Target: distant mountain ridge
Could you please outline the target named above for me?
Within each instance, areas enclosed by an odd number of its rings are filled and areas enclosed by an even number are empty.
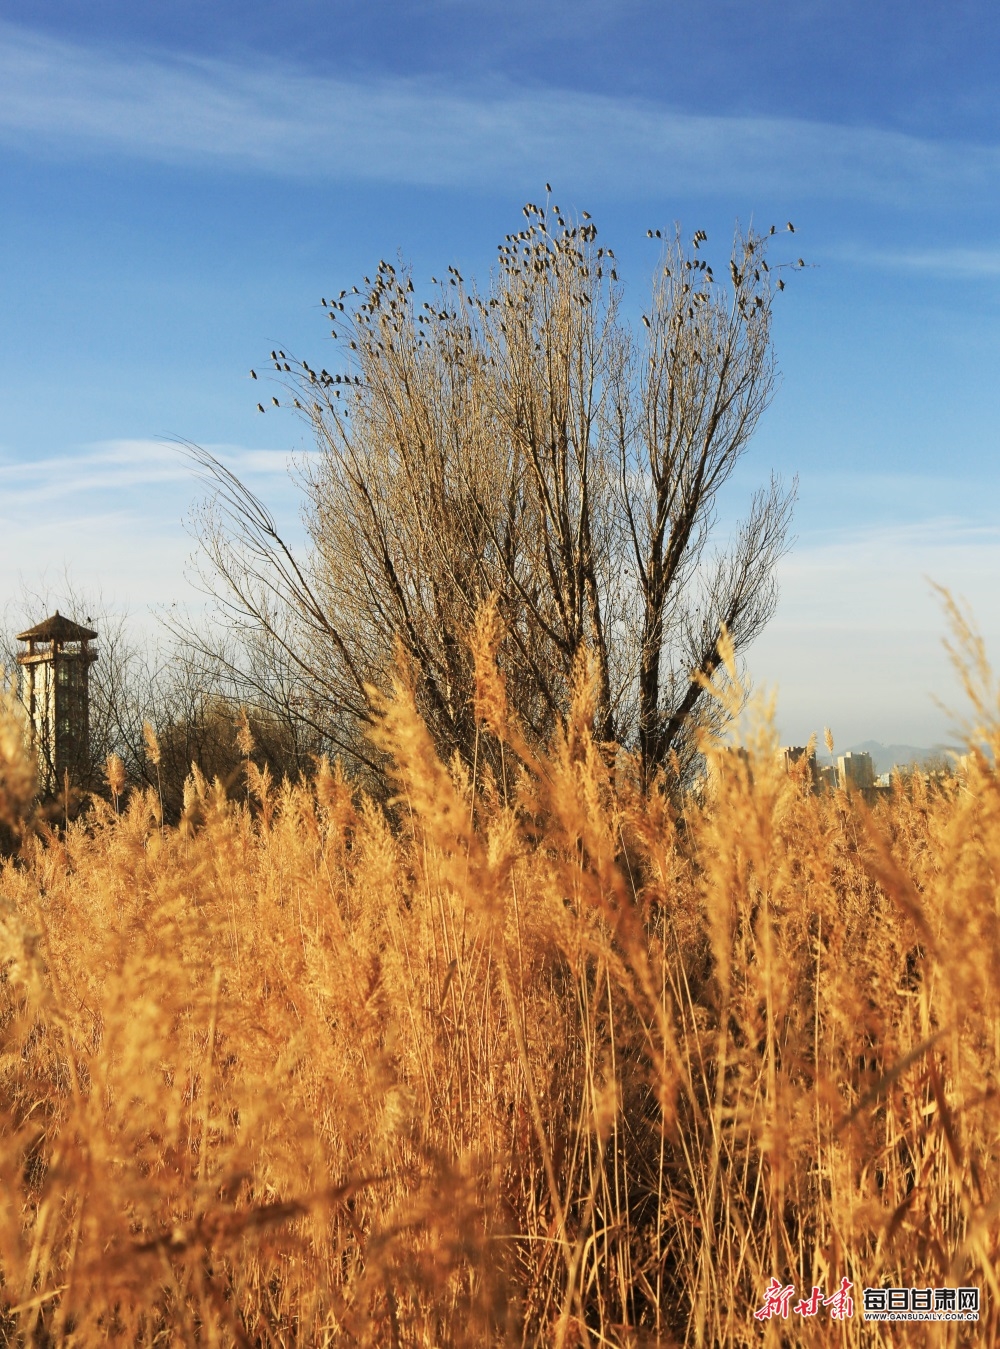
[[[824,764],[833,764],[840,755],[847,752],[858,753],[865,752],[871,756],[875,773],[879,775],[890,771],[894,766],[905,767],[912,764],[920,765],[930,759],[935,759],[947,754],[944,746],[938,746],[929,748],[897,743],[885,745],[872,739],[848,746],[844,749],[836,747],[834,756],[817,753],[817,761]]]

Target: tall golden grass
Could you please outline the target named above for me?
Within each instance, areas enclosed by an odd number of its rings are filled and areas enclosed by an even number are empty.
[[[864,1286],[982,1286],[979,1325],[883,1327],[893,1345],[996,1341],[1000,1166],[1000,786],[988,752],[1000,749],[994,694],[972,632],[962,629],[977,749],[965,780],[904,790],[871,808],[844,794],[819,797],[775,766],[773,729],[765,716],[747,734],[748,763],[713,747],[713,790],[677,804],[638,792],[629,760],[592,740],[590,687],[581,673],[571,719],[543,758],[522,743],[490,656],[493,620],[486,614],[475,638],[480,732],[502,740],[506,770],[498,779],[438,762],[404,676],[385,700],[380,745],[392,758],[399,793],[388,815],[323,764],[311,783],[274,784],[248,764],[250,797],[236,802],[194,770],[180,827],[161,827],[158,799],[137,791],[68,828],[31,836],[0,877],[0,1338],[12,1344],[370,1345],[374,1346],[868,1344],[879,1334],[860,1315]],[[854,1317],[753,1318],[772,1276],[803,1294],[853,1283]]]

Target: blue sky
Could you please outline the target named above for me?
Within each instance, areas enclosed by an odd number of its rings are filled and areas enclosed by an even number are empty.
[[[796,221],[795,251],[815,264],[784,293],[774,335],[783,378],[726,509],[773,468],[800,479],[795,548],[782,565],[780,611],[749,657],[756,681],[777,687],[780,729],[793,741],[828,723],[841,745],[869,737],[932,744],[949,725],[930,695],[956,701],[941,647],[943,621],[928,576],[966,596],[1000,657],[995,597],[1000,566],[999,386],[995,372],[1000,343],[1000,11],[984,3],[653,2],[340,2],[34,0],[29,8],[0,1],[0,301],[0,608],[21,586],[58,588],[62,575],[141,616],[148,605],[190,601],[183,516],[198,493],[167,441],[183,437],[218,449],[268,498],[294,532],[298,498],[286,471],[289,455],[308,449],[300,425],[280,415],[259,416],[248,372],[276,344],[322,363],[329,338],[318,301],[401,251],[424,281],[450,264],[486,273],[495,245],[551,180],[563,209],[589,209],[619,257],[637,311],[655,260],[644,232],[674,222],[709,231],[709,255],[724,260],[735,221]]]

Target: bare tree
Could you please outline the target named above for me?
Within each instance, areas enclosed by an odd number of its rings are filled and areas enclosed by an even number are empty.
[[[783,283],[766,261],[771,234],[737,233],[724,284],[701,256],[702,231],[687,249],[678,235],[662,248],[647,314],[633,328],[625,320],[614,252],[600,245],[590,217],[568,225],[557,210],[527,205],[526,228],[505,237],[491,284],[482,293],[454,270],[418,308],[410,275],[384,260],[364,288],[326,302],[342,364],[335,375],[275,350],[271,360],[291,402],[310,421],[321,453],[305,475],[310,552],[303,561],[284,543],[265,505],[209,454],[192,450],[215,490],[199,521],[211,586],[219,596],[231,625],[267,648],[306,718],[333,743],[377,768],[357,731],[372,715],[371,690],[385,681],[398,644],[412,667],[419,702],[442,750],[472,760],[477,751],[467,633],[483,603],[495,602],[504,627],[500,656],[515,707],[529,735],[543,741],[563,715],[577,664],[586,651],[594,664],[600,737],[637,748],[646,784],[686,745],[703,707],[703,682],[719,665],[722,627],[743,650],[774,612],[774,566],[786,544],[793,497],[775,479],[757,494],[729,546],[709,555],[719,498],[773,393],[772,303]]]

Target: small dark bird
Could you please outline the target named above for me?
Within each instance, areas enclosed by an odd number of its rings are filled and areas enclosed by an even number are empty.
[[[659,229],[658,228],[655,232],[655,237],[658,238],[662,238],[661,230]]]
[[[776,227],[772,224],[769,231],[770,235],[774,235],[776,232]]]
[[[328,303],[325,298],[321,298],[321,305],[324,309],[328,307]]]
[[[650,228],[647,231],[647,238],[652,238],[653,236],[653,232]]]
[[[273,349],[270,354],[272,361],[277,360],[277,352]]]
[[[272,396],[272,404],[277,407],[280,407],[279,401],[276,397]]]
[[[644,325],[647,329],[651,327],[648,317],[642,314],[642,321]]]
[[[414,287],[411,278],[407,284],[407,293],[414,293]]]
[[[582,213],[582,217],[585,221],[591,219],[591,214],[585,211]]]
[[[797,264],[800,268],[804,268],[805,264],[803,259],[799,257]]]
[[[258,378],[255,371],[252,368],[250,371],[250,377],[255,380]]]
[[[786,226],[787,232],[795,232],[795,228],[792,222],[788,221]]]
[[[552,190],[552,187],[550,183],[545,184],[547,194],[551,194]]]
[[[265,410],[261,403],[258,402],[257,407],[258,412],[263,413]]]
[[[779,279],[777,285],[778,290],[782,290],[785,288],[785,284],[783,280]]]

